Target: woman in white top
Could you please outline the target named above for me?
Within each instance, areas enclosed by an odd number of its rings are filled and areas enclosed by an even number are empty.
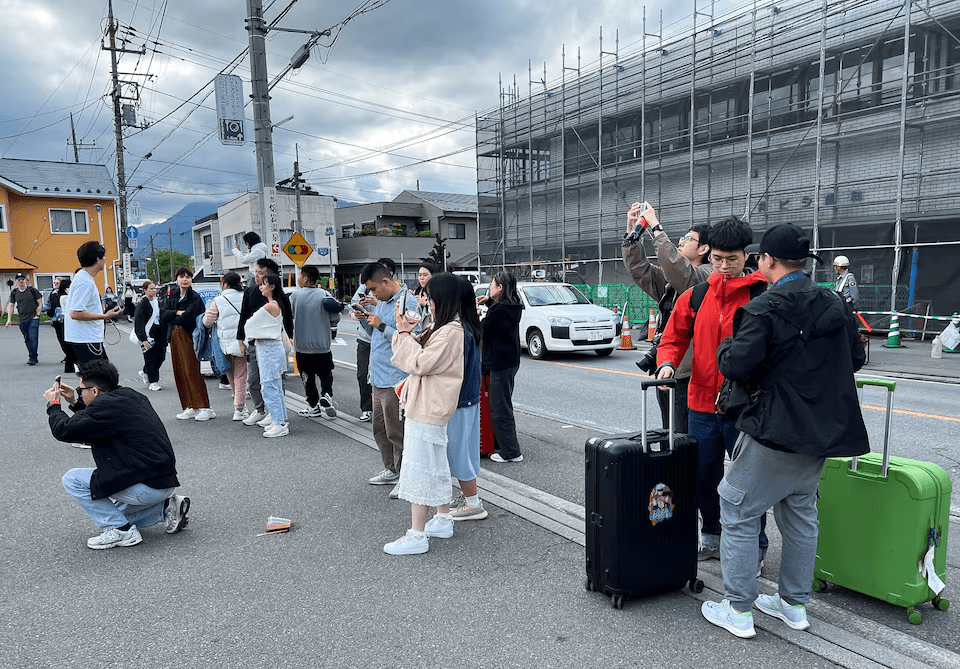
[[[421,317],[421,325],[423,329],[429,328],[433,321],[429,300],[427,294],[426,285],[434,275],[441,270],[433,263],[425,261],[419,266],[417,276],[418,282],[418,286],[413,293],[418,303],[418,311]]]
[[[233,416],[233,421],[242,421],[249,415],[245,409],[247,364],[246,357],[240,349],[237,333],[243,296],[240,275],[234,272],[228,272],[221,281],[222,293],[213,300],[205,312],[203,322],[206,327],[211,327],[215,322],[220,347],[231,366],[226,375],[232,393],[235,410]]]
[[[265,427],[264,437],[281,437],[288,434],[287,412],[283,395],[282,376],[287,368],[287,356],[283,340],[286,336],[283,330],[283,312],[286,308],[284,301],[275,298],[282,293],[282,284],[279,276],[271,274],[264,276],[259,288],[267,303],[246,320],[245,331],[248,343],[255,343],[257,354],[256,358],[260,376],[261,390],[265,404],[272,422]]]
[[[267,257],[268,253],[267,245],[263,242],[257,233],[253,232],[248,232],[241,237],[249,250],[245,255],[240,248],[239,243],[235,243],[232,252],[239,262],[248,266],[248,271],[245,278],[247,287],[253,285],[256,268],[257,260]]]
[[[150,281],[143,284],[144,295],[136,307],[134,317],[134,337],[139,343],[143,354],[144,364],[139,376],[152,392],[161,390],[159,383],[159,370],[166,357],[166,345],[163,330],[159,325],[159,319],[160,309],[157,297],[157,285]]]

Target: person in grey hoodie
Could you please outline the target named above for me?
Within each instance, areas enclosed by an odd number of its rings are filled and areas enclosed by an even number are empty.
[[[334,363],[331,348],[332,339],[336,337],[342,305],[325,290],[317,287],[320,275],[317,267],[305,266],[300,269],[298,276],[299,290],[291,296],[294,319],[294,333],[293,342],[298,370],[305,387],[306,397],[309,408],[299,412],[302,416],[335,418],[336,414],[332,396]],[[321,384],[318,392],[317,377]]]

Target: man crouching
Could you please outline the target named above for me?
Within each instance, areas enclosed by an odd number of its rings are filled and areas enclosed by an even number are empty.
[[[61,479],[65,490],[74,497],[88,515],[104,531],[86,542],[90,549],[102,549],[139,544],[143,539],[137,527],[148,527],[164,521],[167,533],[175,533],[186,527],[190,498],[172,493],[179,484],[176,473],[174,451],[163,424],[147,398],[133,390],[118,385],[119,375],[115,366],[106,360],[94,360],[79,366],[81,384],[75,388],[59,383],[44,393],[51,432],[56,439],[65,442],[83,442],[91,445],[96,468],[77,468],[69,470]],[[60,408],[61,397],[74,413],[70,417]]]

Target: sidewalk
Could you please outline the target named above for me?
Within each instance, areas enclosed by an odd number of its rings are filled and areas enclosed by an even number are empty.
[[[931,359],[932,343],[929,339],[925,341],[901,339],[903,348],[891,349],[883,346],[887,338],[875,335],[870,338],[869,362],[860,370],[859,375],[866,376],[873,374],[904,378],[935,381],[960,384],[960,354],[950,354],[944,353],[941,359]]]

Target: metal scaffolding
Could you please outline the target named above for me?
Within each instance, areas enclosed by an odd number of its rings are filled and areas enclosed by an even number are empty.
[[[764,2],[717,18],[712,1],[692,0],[692,27],[680,34],[664,38],[662,13],[657,32],[648,31],[645,7],[641,40],[631,53],[620,48],[604,52],[601,29],[597,62],[583,68],[578,48],[576,67],[568,66],[564,45],[560,79],[535,81],[529,64],[527,100],[521,100],[516,83],[500,92],[500,109],[477,119],[478,182],[481,265],[507,268],[524,278],[543,268],[550,277],[578,283],[630,282],[618,256],[626,212],[633,200],[649,200],[673,240],[685,233],[694,222],[711,222],[728,215],[745,216],[758,236],[773,224],[792,223],[811,229],[815,247],[829,261],[815,270],[818,281],[832,280],[829,258],[846,254],[862,285],[875,286],[877,307],[895,310],[927,300],[940,314],[960,308],[960,134],[955,131],[960,108],[960,0],[843,0]]]

